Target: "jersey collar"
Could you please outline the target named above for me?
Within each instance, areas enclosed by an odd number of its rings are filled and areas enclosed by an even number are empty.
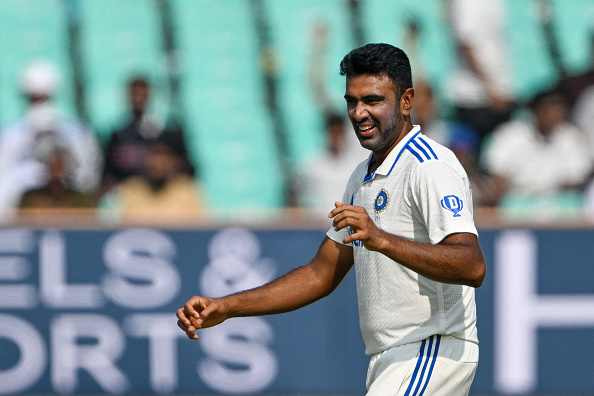
[[[402,153],[410,142],[412,140],[419,134],[421,133],[420,126],[416,124],[394,148],[393,148],[385,159],[375,171],[374,173],[370,175],[366,174],[364,178],[363,182],[371,181],[377,174],[385,176],[389,175],[400,157]],[[373,153],[371,153],[368,159],[367,168],[369,167],[373,158]]]

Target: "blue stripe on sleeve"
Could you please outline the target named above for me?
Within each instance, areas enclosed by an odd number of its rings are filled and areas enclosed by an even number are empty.
[[[389,171],[388,170],[388,175],[390,174],[398,160],[402,154],[404,150],[404,149],[408,148],[410,141],[412,141],[416,136],[420,134],[420,131],[419,131],[408,140],[404,147],[402,147],[402,148],[398,154],[396,159],[392,165]]]
[[[413,149],[412,149],[409,144],[407,147],[406,145],[406,149],[414,155],[421,163],[424,162],[423,158]]]
[[[419,140],[428,148],[436,160],[438,158],[436,154],[432,148],[427,141],[420,136],[419,135]]]
[[[423,147],[415,140],[412,141],[412,142],[415,146],[418,149],[424,154],[427,159],[428,160],[429,160],[433,159]]]

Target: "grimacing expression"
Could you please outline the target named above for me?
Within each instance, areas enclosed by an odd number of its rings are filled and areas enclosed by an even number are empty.
[[[347,77],[345,98],[347,105],[348,115],[361,145],[366,148],[383,157],[396,143],[404,124],[403,118],[400,109],[400,101],[397,88],[387,75],[374,75],[365,74],[356,76]]]

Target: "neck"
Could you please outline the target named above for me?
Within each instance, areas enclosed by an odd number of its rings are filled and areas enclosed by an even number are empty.
[[[400,141],[402,141],[407,134],[415,127],[408,119],[402,127],[398,133],[394,141],[390,145],[387,149],[373,152],[372,161],[370,165],[370,173],[374,172],[383,162]]]

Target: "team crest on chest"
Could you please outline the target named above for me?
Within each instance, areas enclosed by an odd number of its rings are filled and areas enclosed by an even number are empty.
[[[384,189],[382,189],[377,196],[374,203],[374,208],[375,212],[379,213],[383,211],[386,207],[389,201],[389,196],[388,192]]]

